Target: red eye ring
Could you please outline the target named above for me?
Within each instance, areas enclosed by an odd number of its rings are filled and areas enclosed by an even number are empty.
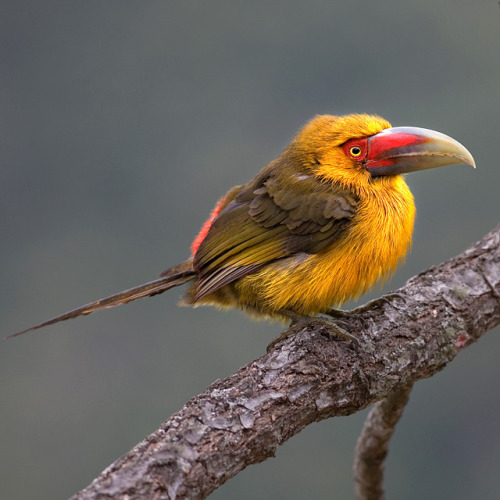
[[[367,154],[367,150],[368,142],[366,136],[365,138],[353,139],[347,141],[342,147],[345,154],[350,158],[357,161],[362,161],[366,158]]]

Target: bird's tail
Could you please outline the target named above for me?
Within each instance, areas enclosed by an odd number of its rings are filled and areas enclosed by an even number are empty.
[[[79,316],[87,315],[101,309],[111,308],[123,304],[145,297],[162,293],[172,288],[188,282],[194,278],[194,270],[190,269],[175,271],[182,266],[177,266],[171,269],[172,273],[167,275],[162,274],[161,278],[135,287],[98,300],[72,310],[24,330],[8,336],[6,339],[18,336],[28,332],[69,319],[75,318]]]

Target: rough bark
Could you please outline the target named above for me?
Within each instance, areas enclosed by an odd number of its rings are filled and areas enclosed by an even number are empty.
[[[297,333],[278,344],[269,352],[224,380],[217,380],[202,394],[193,398],[177,413],[164,422],[159,429],[110,466],[86,488],[74,496],[72,500],[105,499],[202,499],[247,466],[273,456],[278,446],[309,424],[329,417],[351,414],[387,397],[391,393],[418,380],[431,376],[446,366],[458,353],[500,322],[500,226],[459,256],[437,267],[433,267],[411,279],[396,293],[368,304],[343,320],[343,327],[360,339],[359,345],[329,337],[330,327],[326,321],[309,320]]]

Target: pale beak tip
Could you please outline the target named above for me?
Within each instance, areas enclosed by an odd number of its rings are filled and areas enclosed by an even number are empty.
[[[466,164],[472,166],[475,170],[476,168],[476,164],[474,159],[472,155],[469,153],[467,157],[464,159],[466,160],[465,162]]]

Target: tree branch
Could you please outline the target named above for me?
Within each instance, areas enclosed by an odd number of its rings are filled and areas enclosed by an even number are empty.
[[[378,402],[370,412],[364,424],[363,429],[356,446],[354,466],[354,475],[357,500],[363,500],[384,499],[383,477],[386,457],[388,452],[390,439],[409,399],[413,383],[397,389],[386,398]]]
[[[461,349],[471,344],[487,331],[500,323],[500,226],[463,253],[438,267],[433,267],[411,279],[396,293],[357,309],[343,321],[343,327],[361,340],[359,346],[328,336],[328,323],[312,319],[293,336],[278,344],[269,352],[224,380],[217,380],[203,393],[191,400],[156,431],[109,467],[86,488],[74,496],[72,500],[161,498],[166,499],[202,499],[247,466],[273,456],[278,446],[311,423],[335,416],[351,414],[387,397],[391,393],[420,379],[432,376],[453,359]]]

